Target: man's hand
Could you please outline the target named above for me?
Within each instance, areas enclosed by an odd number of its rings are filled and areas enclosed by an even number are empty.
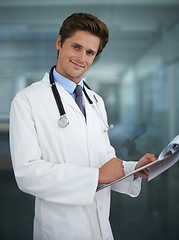
[[[101,184],[105,184],[110,183],[124,176],[124,170],[123,161],[118,158],[113,158],[102,166],[99,170],[99,178],[98,183]]]
[[[135,169],[137,169],[150,163],[156,160],[155,156],[153,155],[155,154],[146,153],[148,154],[146,154],[141,158],[137,164]],[[148,178],[149,171],[149,167],[148,167],[144,169],[143,170],[136,173],[134,175],[135,178],[139,177],[146,178],[144,179]]]

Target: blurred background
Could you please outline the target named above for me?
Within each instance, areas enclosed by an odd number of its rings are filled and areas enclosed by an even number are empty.
[[[0,0],[0,217],[0,240],[32,240],[34,205],[34,198],[18,190],[14,177],[10,158],[8,133],[9,125],[9,112],[12,99],[19,90],[42,78],[45,72],[49,72],[50,68],[56,64],[57,54],[55,44],[61,24],[66,17],[74,12],[87,12],[95,15],[108,25],[110,32],[110,40],[103,52],[96,60],[86,75],[86,82],[103,97],[106,105],[109,122],[115,126],[109,133],[111,142],[115,148],[117,156],[127,161],[138,160],[146,151],[158,155],[162,150],[179,132],[179,99],[178,95],[179,87],[179,0],[69,0]],[[142,191],[139,197],[134,199],[124,195],[112,193],[112,202],[110,219],[115,239],[127,239],[179,240],[179,235],[179,162],[150,182],[143,180]]]

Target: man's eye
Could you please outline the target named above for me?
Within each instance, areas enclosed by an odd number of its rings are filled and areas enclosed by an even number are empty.
[[[72,47],[75,49],[79,49],[79,46],[75,45]]]
[[[94,53],[95,52],[90,51],[87,51],[88,56],[89,55],[92,55],[93,57]]]

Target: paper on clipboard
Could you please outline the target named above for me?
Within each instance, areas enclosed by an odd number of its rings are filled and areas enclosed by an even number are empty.
[[[179,152],[176,152],[176,154],[173,154],[169,157],[165,159],[164,159],[166,154],[171,148],[173,144],[179,144],[179,135],[178,135],[166,146],[160,154],[158,158],[158,159],[154,165],[150,167],[149,172],[148,181],[152,180],[154,178],[169,168],[174,164],[176,163],[179,158]],[[163,159],[165,160],[162,160]]]
[[[132,175],[148,167],[150,167],[149,170],[148,182],[172,166],[179,158],[179,152],[176,152],[170,155],[165,157],[166,154],[170,149],[173,144],[179,144],[179,135],[178,135],[163,149],[159,156],[157,160],[146,165],[142,167],[135,170],[121,178],[108,184],[101,184],[97,189],[97,191],[101,190],[113,184],[123,180]]]

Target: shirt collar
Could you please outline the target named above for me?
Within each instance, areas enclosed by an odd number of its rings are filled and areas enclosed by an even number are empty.
[[[74,83],[74,82],[58,73],[54,67],[53,72],[54,81],[55,81],[61,86],[69,93],[72,94],[74,91],[77,85],[80,85],[83,89],[83,84],[84,78],[82,78],[78,84]]]

